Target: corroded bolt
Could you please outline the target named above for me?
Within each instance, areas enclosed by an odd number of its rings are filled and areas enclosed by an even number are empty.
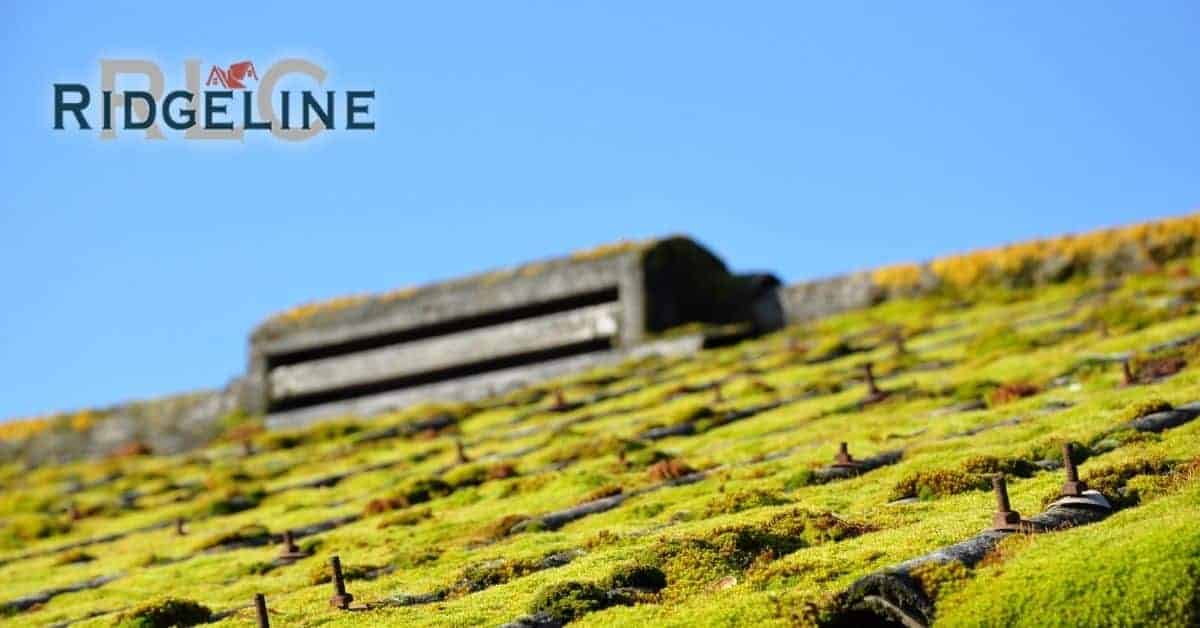
[[[77,521],[82,518],[81,511],[76,503],[72,502],[68,508],[68,516],[71,521]]]
[[[291,560],[302,558],[306,556],[295,543],[294,538],[294,533],[290,530],[286,530],[283,534],[283,545],[280,556],[281,558]]]
[[[714,402],[719,403],[724,402],[722,387],[720,383],[714,384]]]
[[[555,407],[560,408],[565,407],[567,404],[565,396],[561,388],[556,388],[554,391],[555,403]]]
[[[466,454],[464,445],[461,438],[455,438],[456,457],[458,464],[464,464],[470,461],[470,458]]]
[[[242,445],[242,450],[243,456],[248,457],[252,456],[254,453],[254,449],[252,443],[249,439],[245,439],[241,441]]]
[[[269,619],[264,595],[260,593],[255,593],[255,604],[257,615],[257,619],[259,628],[269,628]]]
[[[902,327],[897,327],[894,332],[894,340],[897,354],[904,355],[907,351],[905,343],[905,335]]]
[[[1136,382],[1132,371],[1130,361],[1127,359],[1122,362],[1123,376],[1125,385],[1131,385]]]
[[[331,597],[330,602],[331,605],[342,610],[348,609],[354,597],[346,592],[340,560],[339,556],[333,555],[330,560],[333,576],[333,582],[335,591],[335,595]]]
[[[1085,482],[1079,480],[1077,469],[1072,457],[1073,446],[1069,442],[1063,444],[1063,462],[1066,475],[1066,480],[1063,485],[1061,492],[1062,496],[1077,497],[1081,496],[1088,488]]]
[[[848,452],[848,447],[846,442],[840,442],[838,452],[835,457],[835,463],[839,465],[848,465],[853,463],[853,458]]]
[[[863,365],[865,378],[869,393],[873,396],[877,395],[881,392],[876,384],[873,372],[873,362],[867,362]]]
[[[993,521],[993,530],[1019,530],[1021,519],[1019,513],[1011,509],[1005,477],[1001,474],[996,474],[993,478],[993,486],[996,497],[997,507]]]
[[[180,517],[175,519],[175,530],[177,535],[182,536],[186,534],[184,518]]]

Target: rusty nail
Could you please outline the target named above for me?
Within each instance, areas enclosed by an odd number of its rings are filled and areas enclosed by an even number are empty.
[[[1131,385],[1136,382],[1130,364],[1130,360],[1127,359],[1122,362],[1123,376],[1125,385]]]
[[[330,558],[330,562],[332,569],[335,594],[330,600],[330,604],[342,610],[348,609],[354,597],[346,592],[340,560],[339,556],[335,555]]]
[[[562,408],[566,406],[567,402],[564,394],[561,388],[557,388],[554,390],[555,404],[556,408]]]
[[[897,354],[905,354],[907,351],[905,343],[905,335],[902,327],[897,327],[895,330],[894,338]]]
[[[1077,468],[1072,458],[1072,453],[1073,449],[1072,444],[1068,442],[1063,444],[1063,462],[1066,475],[1066,479],[1061,492],[1062,496],[1079,497],[1084,491],[1088,490],[1086,483],[1079,480]]]
[[[873,362],[866,362],[863,366],[869,393],[873,396],[878,395],[880,392],[876,384],[873,372]]]
[[[77,504],[73,501],[68,508],[68,515],[71,521],[77,521],[82,518],[82,515]]]
[[[281,549],[280,558],[287,560],[295,560],[306,556],[295,543],[294,538],[294,533],[290,530],[286,530],[283,534],[283,546]]]
[[[265,596],[261,593],[255,593],[255,604],[257,615],[258,624],[259,628],[269,628],[269,618],[265,600]]]
[[[993,486],[997,503],[997,508],[993,520],[993,530],[1007,530],[1011,531],[1019,529],[1021,520],[1019,513],[1011,509],[1005,477],[1001,474],[996,474],[993,478]]]
[[[248,457],[252,456],[254,453],[253,445],[249,439],[245,439],[241,441],[242,444],[243,456]]]
[[[469,457],[466,454],[463,442],[462,442],[461,438],[455,438],[455,442],[457,462],[461,464],[464,464],[470,461]]]
[[[835,463],[839,465],[848,465],[853,463],[853,458],[848,452],[848,446],[846,442],[840,442],[838,452],[835,457]]]
[[[177,535],[182,536],[186,534],[185,525],[185,520],[181,517],[175,519],[175,530]]]
[[[719,403],[724,402],[722,387],[720,383],[714,384],[714,402]]]

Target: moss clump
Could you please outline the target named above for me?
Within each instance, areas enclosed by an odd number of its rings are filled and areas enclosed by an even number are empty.
[[[489,525],[480,531],[481,540],[490,541],[498,540],[507,536],[515,526],[530,519],[529,515],[517,514],[511,514],[505,516]]]
[[[890,497],[894,500],[915,497],[926,500],[977,490],[984,490],[990,487],[990,480],[987,475],[952,469],[937,469],[931,470],[915,471],[905,476],[894,486]]]
[[[970,576],[970,570],[964,565],[957,561],[941,562],[931,561],[914,568],[910,575],[919,583],[922,589],[931,600],[935,602],[947,595],[960,589],[965,582]]]
[[[960,384],[951,391],[951,395],[954,400],[958,402],[981,401],[987,399],[994,390],[1000,387],[999,383],[992,380],[973,380]]]
[[[725,514],[731,514],[755,508],[780,505],[790,503],[790,500],[783,496],[777,491],[766,491],[759,489],[748,489],[723,494],[707,503],[705,507],[704,516],[709,517]]]
[[[275,432],[268,433],[259,439],[258,444],[260,448],[268,450],[284,450],[291,449],[306,445],[327,442],[358,433],[365,429],[361,423],[354,421],[332,421],[320,423],[306,429]]]
[[[114,624],[120,628],[163,628],[186,627],[212,622],[213,613],[208,607],[190,600],[169,597],[148,602],[121,613]]]
[[[39,539],[47,538],[65,533],[71,530],[71,524],[61,518],[39,514],[19,514],[9,518],[3,529],[3,536],[0,536],[0,544],[9,547],[20,546],[29,541]]]
[[[450,595],[462,595],[483,590],[487,588],[505,583],[513,579],[521,577],[542,569],[542,562],[537,560],[519,559],[510,560],[504,559],[498,559],[469,565],[464,568],[450,589]]]
[[[1011,324],[998,324],[982,330],[968,342],[965,348],[965,352],[968,357],[974,359],[981,359],[993,357],[1002,354],[1009,354],[1027,351],[1035,347],[1035,342],[1017,331]]]
[[[663,460],[652,465],[647,472],[651,480],[656,481],[662,481],[680,478],[691,474],[696,471],[680,459],[672,458],[671,459]]]
[[[1151,398],[1136,402],[1127,407],[1121,414],[1120,419],[1121,423],[1127,423],[1151,414],[1168,411],[1173,409],[1173,405],[1165,400],[1158,398]]]
[[[1169,472],[1171,467],[1167,462],[1159,458],[1149,458],[1140,460],[1129,461],[1088,470],[1082,479],[1092,488],[1103,494],[1115,508],[1124,508],[1136,505],[1141,501],[1140,491],[1135,487],[1127,486],[1133,478],[1146,475],[1162,476]]]
[[[624,492],[623,487],[615,484],[606,484],[590,492],[581,499],[579,503],[585,503],[621,494]]]
[[[345,580],[358,580],[367,578],[381,569],[379,566],[366,564],[343,562],[342,567],[343,576]],[[308,581],[312,586],[331,582],[332,578],[331,568],[327,560],[313,564],[308,574]]]
[[[812,469],[803,469],[788,476],[784,481],[784,488],[789,491],[812,485],[817,483],[817,477],[815,473]]]
[[[381,529],[397,526],[412,526],[416,525],[432,516],[431,510],[427,508],[414,509],[399,513],[393,516],[387,518],[380,522],[377,527]]]
[[[862,534],[874,528],[865,524],[847,521],[828,513],[821,513],[794,508],[757,523],[724,526],[699,535],[660,539],[651,549],[648,563],[660,567],[669,577],[673,588],[678,588],[680,594],[702,589],[715,580],[728,575],[730,571],[743,571],[752,565],[761,565],[805,547],[841,540]]]
[[[652,565],[637,562],[616,566],[601,584],[608,588],[631,588],[649,592],[657,592],[667,586],[667,578],[661,569]]]
[[[86,563],[95,560],[94,556],[85,552],[80,549],[69,550],[59,555],[54,559],[54,564],[59,566],[73,564]]]
[[[265,490],[259,489],[244,490],[238,489],[229,489],[222,495],[202,504],[200,511],[201,515],[214,516],[223,516],[256,508],[266,496]]]
[[[981,455],[968,458],[962,465],[962,471],[973,474],[993,474],[1000,473],[1008,476],[1029,477],[1038,471],[1038,467],[1027,460],[1016,458],[1001,458],[994,456]]]
[[[538,592],[529,606],[529,612],[536,615],[544,615],[563,623],[572,621],[588,613],[606,608],[612,603],[606,591],[597,584],[573,581],[567,581],[549,585]]]
[[[392,496],[374,499],[369,502],[364,508],[364,515],[371,515],[405,508],[427,502],[437,497],[448,495],[454,491],[454,487],[439,478],[421,478],[409,482],[402,489]]]
[[[1001,385],[990,392],[987,397],[987,402],[990,407],[994,407],[1006,404],[1016,400],[1036,395],[1040,392],[1040,388],[1033,384],[1025,382],[1012,382]]]
[[[199,551],[224,546],[255,545],[265,544],[269,541],[270,533],[266,527],[258,524],[250,524],[231,531],[216,534],[201,540],[195,548]]]

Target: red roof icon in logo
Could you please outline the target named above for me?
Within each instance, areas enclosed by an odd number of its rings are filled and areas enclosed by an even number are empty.
[[[215,84],[227,89],[241,89],[245,88],[244,80],[249,79],[259,80],[252,61],[242,61],[230,65],[228,69],[224,69],[218,66],[213,65],[205,85],[210,87]]]

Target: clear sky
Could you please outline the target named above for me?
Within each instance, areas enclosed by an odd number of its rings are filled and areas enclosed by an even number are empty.
[[[151,3],[107,1],[88,3],[8,2],[0,14],[0,417],[41,413],[223,384],[243,368],[247,331],[270,313],[305,300],[431,281],[625,238],[682,231],[694,235],[740,270],[771,269],[789,281],[1015,240],[1190,212],[1200,203],[1200,8],[1195,2],[1107,3],[883,2],[765,3],[633,2],[327,3]],[[254,137],[244,143],[148,142],[133,134],[103,143],[93,133],[52,131],[53,82],[81,82],[98,89],[100,58],[148,58],[160,63],[170,88],[182,88],[184,59],[224,65],[249,58],[260,69],[293,55],[310,59],[328,69],[330,89],[375,89],[375,133],[332,132],[300,145]]]

